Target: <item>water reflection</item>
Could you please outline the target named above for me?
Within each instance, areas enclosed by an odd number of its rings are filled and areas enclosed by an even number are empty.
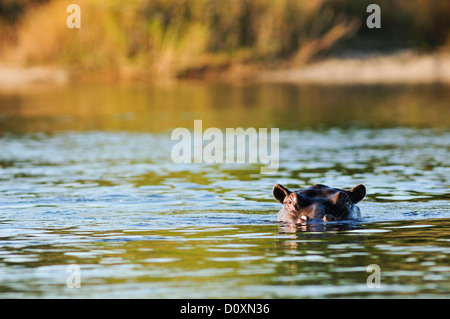
[[[444,296],[448,293],[449,271],[447,263],[450,252],[444,234],[448,232],[450,225],[448,219],[386,222],[364,224],[362,228],[334,231],[313,231],[290,233],[280,233],[278,224],[266,223],[249,225],[216,221],[214,225],[205,224],[206,217],[188,225],[171,224],[161,227],[141,215],[126,223],[108,223],[103,219],[94,224],[67,228],[57,227],[29,227],[27,232],[12,233],[1,239],[2,253],[0,257],[2,268],[0,290],[4,297],[38,296],[45,297],[93,297],[208,298],[271,298],[379,296]],[[366,266],[374,263],[380,265],[382,273],[382,289],[372,290],[366,286]],[[66,288],[67,268],[71,264],[79,264],[82,272],[82,289],[76,290]],[[196,217],[184,214],[179,216],[182,222]]]
[[[0,297],[169,298],[274,298],[327,297],[440,297],[449,295],[448,240],[450,213],[448,209],[450,178],[448,115],[449,90],[438,87],[366,87],[348,88],[258,84],[239,87],[187,84],[174,87],[78,87],[53,89],[46,92],[0,93]],[[175,165],[171,160],[170,131],[177,126],[192,128],[194,119],[204,119],[204,127],[280,127],[280,169],[276,175],[260,175],[258,165],[185,164]],[[322,223],[290,228],[275,221],[280,206],[271,195],[272,186],[278,182],[295,189],[318,183],[344,188],[363,182],[368,190],[367,198],[359,204],[364,219],[357,222]],[[366,266],[373,263],[381,265],[382,288],[376,291],[368,289]],[[67,267],[70,263],[80,265],[82,273],[82,289],[67,289]]]
[[[360,228],[362,222],[358,221],[353,221],[333,222],[326,222],[328,223],[317,221],[319,222],[314,222],[302,225],[295,225],[282,223],[279,227],[279,233],[286,233],[309,232],[336,232],[343,231]]]
[[[285,84],[255,84],[240,86],[213,84],[184,83],[173,86],[147,86],[143,85],[103,86],[99,85],[60,87],[37,91],[0,93],[0,133],[53,132],[58,131],[115,130],[160,132],[178,127],[192,128],[194,119],[202,119],[205,127],[277,127],[284,129],[326,128],[332,126],[346,127],[358,125],[377,127],[408,126],[419,127],[448,127],[450,91],[448,87],[439,85],[427,86],[358,86],[354,87],[324,86],[300,86]]]

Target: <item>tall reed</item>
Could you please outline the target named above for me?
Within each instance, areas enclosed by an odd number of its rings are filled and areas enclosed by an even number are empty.
[[[450,27],[448,16],[450,5],[449,0],[378,0],[383,9],[382,30],[377,33],[368,31],[364,26],[366,5],[372,1],[336,0],[124,0],[74,0],[81,8],[82,29],[68,29],[66,25],[68,2],[60,0],[41,0],[42,5],[23,5],[25,13],[18,23],[8,24],[8,28],[14,28],[13,41],[1,48],[2,59],[24,64],[49,64],[62,65],[78,72],[104,71],[121,76],[142,72],[155,76],[176,76],[190,70],[227,67],[231,65],[242,64],[268,65],[286,60],[290,65],[299,65],[308,61],[331,48],[342,39],[354,36],[383,37],[393,35],[397,40],[406,34],[417,32],[417,38],[432,46],[445,43]],[[0,11],[0,28],[2,24],[2,15]],[[27,4],[29,0],[21,0]]]

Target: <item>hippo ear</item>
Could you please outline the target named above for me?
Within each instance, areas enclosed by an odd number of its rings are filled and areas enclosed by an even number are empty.
[[[366,189],[364,185],[363,184],[359,184],[354,187],[350,189],[347,193],[353,203],[356,203],[360,201],[365,197],[366,193]]]
[[[275,198],[278,202],[283,203],[286,196],[287,196],[292,192],[280,184],[276,184],[273,188],[273,194]]]

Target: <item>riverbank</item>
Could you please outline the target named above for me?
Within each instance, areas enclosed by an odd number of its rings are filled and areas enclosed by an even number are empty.
[[[439,53],[420,55],[407,50],[402,52],[389,54],[382,54],[372,53],[357,57],[350,55],[336,58],[332,58],[319,62],[307,65],[301,68],[297,68],[262,72],[260,76],[262,81],[319,84],[387,84],[396,83],[403,84],[450,83],[450,54],[446,53]]]
[[[367,54],[351,53],[329,58],[318,62],[307,64],[302,67],[292,68],[279,68],[268,70],[260,67],[244,66],[232,66],[225,69],[211,70],[183,75],[182,80],[212,81],[237,82],[282,82],[304,84],[348,85],[359,84],[417,84],[450,83],[450,53],[417,54],[410,51],[403,51],[389,54],[373,53]],[[72,76],[68,70],[38,66],[29,68],[0,65],[0,90],[21,89],[39,85],[52,85],[71,84]],[[117,81],[121,82],[138,81],[154,81],[149,75],[145,76],[140,75],[135,77],[127,75],[126,79],[118,77]],[[102,76],[95,76],[89,75],[89,82],[94,78],[98,81],[102,81]],[[76,81],[83,81],[87,79],[78,76]],[[111,81],[110,76],[106,81]]]
[[[36,86],[66,84],[69,82],[69,73],[65,69],[45,67],[41,66],[29,67],[6,66],[0,64],[0,90],[24,89]]]

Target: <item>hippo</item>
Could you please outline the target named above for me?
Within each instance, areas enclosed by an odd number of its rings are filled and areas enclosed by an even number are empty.
[[[284,204],[278,214],[278,221],[293,224],[306,224],[310,222],[319,220],[324,222],[348,220],[360,218],[360,210],[355,204],[362,200],[366,194],[366,189],[364,185],[359,184],[349,190],[344,190],[327,186],[321,184],[317,184],[307,188],[292,191],[277,183],[273,188],[273,195],[277,201]]]

